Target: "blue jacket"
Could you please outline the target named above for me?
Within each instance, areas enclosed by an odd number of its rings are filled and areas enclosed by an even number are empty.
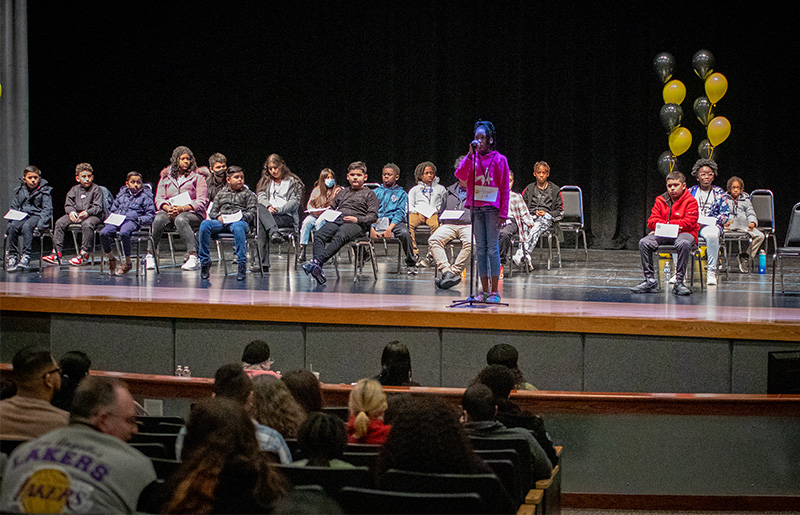
[[[396,184],[391,188],[387,188],[382,184],[374,190],[380,202],[378,217],[387,217],[390,223],[397,225],[406,220],[408,207],[408,196],[401,186]]]
[[[150,225],[153,221],[155,216],[155,210],[154,197],[151,189],[144,185],[135,196],[127,186],[123,186],[117,195],[111,208],[111,213],[122,214],[126,216],[126,221],[130,220],[135,222],[142,226]]]
[[[27,213],[30,216],[39,216],[40,219],[36,227],[41,230],[49,226],[53,212],[52,199],[51,195],[52,191],[52,187],[44,179],[40,179],[38,186],[33,191],[29,190],[24,181],[15,189],[13,198],[10,207],[15,210]]]

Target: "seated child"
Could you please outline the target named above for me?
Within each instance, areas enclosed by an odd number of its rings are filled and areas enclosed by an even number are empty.
[[[515,263],[519,266],[524,258],[530,264],[530,254],[535,248],[540,236],[546,232],[552,225],[563,217],[563,199],[558,186],[549,181],[550,167],[544,160],[535,163],[533,173],[535,180],[526,187],[522,194],[523,199],[528,208],[529,213],[533,216],[533,226],[529,228],[525,240],[521,242],[519,247],[512,258]]]
[[[303,220],[301,228],[300,241],[300,255],[298,259],[302,262],[306,262],[306,247],[310,240],[312,232],[316,231],[324,224],[324,220],[318,219],[318,214],[323,210],[329,208],[335,196],[343,188],[336,184],[336,180],[333,172],[330,168],[325,168],[321,172],[319,177],[310,195],[307,205],[307,210],[309,213]]]
[[[254,225],[256,218],[257,202],[256,195],[245,187],[244,171],[239,166],[232,166],[227,169],[226,186],[216,194],[212,208],[209,213],[209,219],[202,222],[198,234],[198,255],[201,266],[201,279],[208,279],[210,275],[210,259],[209,250],[211,237],[224,232],[234,234],[234,249],[238,263],[237,280],[244,280],[246,276],[246,268],[247,234]],[[241,214],[241,219],[228,223],[223,222],[223,215],[236,215]]]
[[[349,420],[347,425],[348,443],[380,445],[384,443],[389,433],[391,426],[384,423],[384,417],[388,404],[382,385],[377,380],[364,378],[358,381],[356,385],[350,393],[348,405],[349,413]]]
[[[104,213],[104,201],[102,189],[93,183],[93,167],[88,163],[81,163],[76,166],[75,173],[75,178],[78,183],[69,190],[65,202],[65,214],[56,221],[53,239],[54,248],[51,254],[42,258],[47,263],[60,265],[66,228],[71,224],[80,224],[82,236],[80,248],[77,256],[69,260],[71,265],[80,266],[89,263],[89,250],[93,247],[95,230],[101,225]]]
[[[406,221],[406,215],[408,207],[408,196],[401,186],[397,184],[400,174],[400,168],[395,163],[387,163],[382,170],[382,184],[374,190],[379,201],[378,223],[373,225],[370,229],[370,238],[389,238],[394,237],[398,239],[406,256],[405,260],[411,274],[416,273],[416,264],[419,257],[412,248],[412,241]]]
[[[314,466],[344,469],[351,469],[355,467],[351,464],[342,460],[347,443],[347,435],[344,423],[337,417],[321,412],[313,412],[307,417],[298,430],[298,443],[306,458],[293,462],[294,466]]]
[[[741,178],[734,176],[727,181],[727,201],[730,211],[730,217],[724,225],[725,230],[732,232],[747,233],[751,236],[750,243],[745,253],[739,254],[738,258],[739,268],[742,273],[748,273],[750,269],[750,264],[754,261],[765,238],[764,233],[756,229],[758,220],[749,197],[744,191],[744,184]]]
[[[417,226],[424,223],[430,227],[430,233],[433,234],[439,226],[438,214],[443,203],[445,195],[445,187],[439,184],[439,179],[436,175],[437,169],[432,162],[427,161],[419,164],[415,170],[415,178],[418,184],[410,189],[408,194],[409,200],[409,230],[411,235],[414,255],[418,255],[418,250],[415,233]],[[419,211],[424,207],[432,207],[434,212],[429,218]]]
[[[9,221],[6,229],[7,245],[5,258],[7,272],[13,272],[20,268],[25,269],[30,268],[30,258],[34,229],[44,230],[49,226],[53,212],[51,192],[52,188],[41,176],[40,170],[34,166],[28,166],[24,171],[20,186],[15,189],[10,208],[28,214],[21,220]],[[19,245],[19,237],[22,236],[23,243],[21,249]]]
[[[100,233],[101,246],[109,261],[109,274],[120,276],[124,275],[131,270],[131,236],[133,232],[152,223],[155,216],[155,209],[153,193],[150,188],[143,185],[142,177],[139,172],[132,171],[127,174],[126,184],[119,191],[110,210],[112,214],[120,214],[125,216],[124,222],[118,227],[111,224],[106,224]],[[118,234],[122,245],[125,261],[118,266],[112,250],[111,240]]]
[[[313,259],[303,265],[303,269],[307,275],[311,275],[319,284],[323,284],[327,281],[321,266],[332,257],[347,243],[366,234],[371,224],[377,222],[379,207],[379,202],[375,193],[364,185],[367,178],[367,168],[365,163],[358,161],[349,164],[347,177],[351,187],[338,192],[331,205],[331,209],[342,213],[337,219],[322,226],[317,232],[313,246]]]

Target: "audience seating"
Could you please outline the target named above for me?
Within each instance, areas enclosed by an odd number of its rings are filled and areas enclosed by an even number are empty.
[[[362,488],[345,487],[340,490],[336,498],[345,514],[477,514],[486,513],[483,501],[477,493],[423,493],[393,492]]]
[[[776,248],[773,258],[772,283],[772,293],[774,296],[775,290],[775,285],[776,265],[780,267],[781,287],[781,293],[785,293],[785,286],[783,264],[783,258],[788,257],[796,258],[800,257],[800,203],[796,203],[792,209],[784,246]]]
[[[158,479],[165,480],[169,478],[181,464],[181,461],[176,459],[171,459],[151,457],[151,461],[154,467]]]
[[[326,467],[307,466],[303,467],[275,463],[271,465],[288,479],[294,485],[320,485],[331,497],[335,496],[340,489],[347,486],[354,487],[372,487],[372,475],[367,467],[358,467],[351,469],[341,469]]]
[[[175,445],[178,434],[176,433],[150,433],[140,432],[132,437],[131,444],[147,444],[151,443],[164,445],[164,452],[163,456],[148,456],[153,457],[161,457],[169,459],[176,459],[175,450]]]
[[[26,442],[26,440],[20,440],[2,439],[0,442],[0,453],[4,454],[8,456],[20,445]]]
[[[151,442],[130,442],[129,445],[151,459],[156,458],[165,459],[169,459],[167,451],[163,443]],[[174,455],[174,445],[171,453]]]
[[[532,475],[532,464],[530,460],[530,450],[528,441],[521,438],[517,439],[470,437],[470,440],[474,448],[479,451],[515,450],[518,460],[518,469],[520,492],[520,497],[524,497],[530,489],[534,488],[534,483]]]

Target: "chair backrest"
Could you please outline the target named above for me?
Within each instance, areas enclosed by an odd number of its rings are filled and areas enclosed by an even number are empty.
[[[348,443],[346,447],[345,452],[352,453],[360,453],[375,454],[380,452],[381,446],[376,444],[364,444]]]
[[[790,219],[784,247],[800,247],[800,203],[794,204],[794,206],[790,215]]]
[[[167,423],[184,425],[185,423],[183,418],[175,416],[138,416],[136,420],[143,432],[154,432],[153,430],[161,423]]]
[[[775,232],[774,199],[773,193],[769,190],[765,189],[756,189],[751,194],[751,204],[758,220],[757,224],[758,228],[768,228]]]
[[[111,214],[111,208],[113,204],[114,200],[114,196],[108,188],[104,186],[98,185],[102,193],[103,199],[104,213],[105,217]]]
[[[343,456],[342,460],[353,465],[361,467],[366,467],[374,471],[378,461],[379,453],[374,453],[356,452],[358,453],[345,452]]]
[[[176,459],[175,450],[176,442],[178,435],[177,433],[146,433],[140,432],[132,437],[131,444],[148,444],[150,443],[163,445],[165,452],[163,456],[149,456],[152,457],[161,457],[169,459]]]
[[[563,203],[564,215],[560,223],[565,224],[573,223],[578,224],[583,228],[584,222],[583,206],[582,197],[582,190],[577,186],[568,185],[561,188],[561,192]]]
[[[484,502],[486,513],[506,513],[513,512],[512,502],[506,489],[495,474],[443,474],[411,472],[391,469],[385,473],[379,486],[384,489],[392,491],[401,491],[419,493],[477,493]]]
[[[372,477],[367,467],[356,467],[352,469],[344,469],[310,466],[305,467],[279,464],[271,464],[294,485],[320,485],[329,495],[334,496],[340,489],[346,486],[355,487],[372,487]]]
[[[156,473],[157,479],[166,479],[170,477],[180,465],[182,461],[169,459],[151,457],[151,462],[153,465]]]
[[[473,514],[486,513],[482,499],[476,493],[420,493],[396,492],[359,488],[346,487],[341,489],[336,498],[345,513],[350,514],[372,514],[376,513],[385,514]]]
[[[532,457],[528,440],[518,438],[514,439],[482,437],[476,437],[470,436],[470,440],[473,446],[477,450],[486,450],[513,449],[516,453],[518,457],[518,468],[521,488],[533,488],[534,482],[532,471],[533,469]]]
[[[6,454],[7,456],[11,454],[18,446],[26,442],[28,440],[12,440],[2,439],[0,442],[0,453]]]
[[[523,489],[520,485],[520,480],[518,466],[509,460],[484,459],[484,461],[492,470],[499,479],[501,483],[512,498],[515,505],[524,503],[524,497],[529,489],[527,488]]]
[[[155,458],[168,459],[167,452],[164,445],[162,443],[148,442],[132,442],[128,444],[149,458]],[[174,453],[174,447],[173,449],[173,455]]]

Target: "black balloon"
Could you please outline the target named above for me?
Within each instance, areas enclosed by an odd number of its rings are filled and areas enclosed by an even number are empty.
[[[661,174],[665,176],[672,172],[675,168],[677,161],[676,157],[669,151],[665,151],[659,156],[658,161],[658,169]]]
[[[712,111],[713,105],[707,97],[701,96],[694,101],[693,108],[694,113],[700,122],[706,127],[713,117]]]
[[[711,144],[709,140],[705,139],[706,140],[701,141],[697,149],[699,156],[706,159],[711,159],[717,162],[719,155],[719,150]]]
[[[714,57],[708,50],[699,50],[694,55],[692,59],[692,64],[696,74],[703,80],[704,80],[712,73],[714,64]]]
[[[666,128],[667,133],[671,133],[675,128],[679,126],[682,120],[683,113],[682,109],[679,105],[672,103],[663,105],[660,111],[660,118],[662,125]]]
[[[666,83],[672,76],[675,64],[675,60],[673,56],[666,52],[661,52],[655,58],[653,64],[655,72],[662,83]]]

